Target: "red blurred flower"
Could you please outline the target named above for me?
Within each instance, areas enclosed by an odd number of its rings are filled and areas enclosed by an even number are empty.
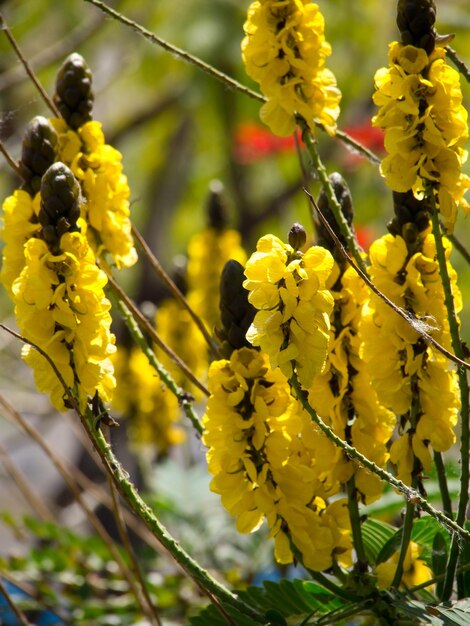
[[[295,143],[294,136],[284,137],[279,137],[273,134],[267,129],[255,123],[241,123],[236,129],[234,139],[234,152],[236,160],[240,163],[244,164],[248,164],[271,155],[291,151],[295,149]],[[300,142],[300,131],[297,135]]]

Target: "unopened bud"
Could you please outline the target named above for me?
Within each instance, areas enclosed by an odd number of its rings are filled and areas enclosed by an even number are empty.
[[[56,80],[56,91],[53,99],[62,116],[69,127],[75,130],[92,119],[92,110],[93,106],[92,77],[91,71],[82,56],[77,53],[72,53],[65,60],[58,72]]]
[[[291,247],[295,250],[301,250],[304,246],[307,239],[307,235],[305,230],[303,226],[298,223],[294,223],[289,232],[288,237],[288,241]]]

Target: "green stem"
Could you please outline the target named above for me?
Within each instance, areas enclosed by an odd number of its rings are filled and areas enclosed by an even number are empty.
[[[163,382],[167,387],[176,397],[180,405],[196,430],[201,436],[203,433],[203,428],[191,402],[191,397],[188,393],[178,386],[174,380],[168,372],[157,359],[154,352],[148,344],[145,338],[131,313],[124,303],[110,294],[112,299],[119,310],[127,327],[136,343],[147,357],[151,365],[156,371]]]
[[[393,588],[398,588],[400,584],[403,575],[404,563],[411,538],[415,510],[415,506],[412,502],[408,501],[406,506],[404,522],[399,555],[395,574],[391,586]]]
[[[357,557],[359,566],[361,572],[367,565],[367,559],[363,542],[361,529],[361,525],[355,480],[354,474],[347,483],[348,508],[353,538],[353,542]]]
[[[470,532],[457,524],[443,513],[435,508],[414,489],[408,486],[404,483],[366,457],[355,448],[336,435],[330,427],[326,425],[316,412],[310,405],[307,398],[307,392],[303,390],[298,380],[296,373],[290,378],[290,383],[295,393],[297,398],[303,407],[308,413],[312,419],[332,442],[347,453],[350,457],[375,474],[402,493],[407,500],[420,507],[444,525],[448,529],[457,533],[460,537],[470,540]]]
[[[223,605],[232,607],[252,619],[254,623],[264,624],[264,619],[259,613],[239,599],[216,580],[193,559],[184,550],[171,536],[155,515],[148,505],[144,502],[133,484],[129,479],[128,473],[123,469],[101,431],[95,427],[95,418],[88,408],[85,414],[80,416],[83,424],[93,444],[118,490],[131,509],[145,524],[162,545],[167,549],[175,560],[194,581],[204,590],[216,598]]]
[[[313,571],[309,569],[308,571],[314,580],[331,592],[336,596],[340,597],[346,600],[352,601],[357,600],[357,596],[352,594],[340,587],[330,580],[323,574],[321,572]]]
[[[350,227],[342,211],[341,206],[335,194],[326,169],[320,158],[317,141],[303,119],[299,123],[302,130],[302,138],[306,146],[312,161],[313,166],[318,174],[321,184],[329,202],[329,206],[342,235],[347,243],[348,249],[352,254],[357,264],[363,272],[367,274],[367,269],[353,232]]]
[[[446,471],[443,459],[442,453],[434,451],[434,461],[441,495],[444,513],[450,518],[454,517],[453,516],[452,511],[452,503],[448,487]]]
[[[470,469],[470,432],[469,409],[469,389],[467,376],[464,368],[458,365],[457,371],[459,380],[461,401],[461,436],[460,455],[461,467],[459,500],[457,508],[456,523],[461,526],[465,524],[467,506],[469,501]],[[449,327],[453,350],[457,357],[463,359],[465,355],[459,332],[459,324],[456,311],[440,227],[437,207],[434,205],[431,215],[433,233],[435,240],[437,259],[444,292],[444,300],[447,311]],[[457,536],[453,536],[447,566],[447,575],[444,583],[442,600],[446,601],[450,598],[460,550],[460,543]]]

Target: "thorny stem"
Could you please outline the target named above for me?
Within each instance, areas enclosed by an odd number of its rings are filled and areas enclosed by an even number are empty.
[[[467,505],[469,501],[470,467],[470,435],[469,390],[467,375],[463,367],[459,366],[457,370],[459,380],[461,400],[461,434],[460,457],[461,466],[460,485],[460,491],[456,517],[456,523],[462,526],[465,522]],[[437,209],[434,203],[431,213],[432,228],[435,241],[438,264],[444,292],[444,300],[447,311],[448,320],[453,350],[460,359],[464,358],[464,351],[459,332],[459,324],[456,311],[440,227]],[[460,549],[459,541],[453,536],[447,566],[447,574],[444,585],[442,599],[445,601],[449,599],[452,592],[453,582]]]
[[[463,368],[470,370],[470,364],[452,353],[439,343],[430,335],[424,330],[429,327],[423,321],[413,317],[394,303],[373,284],[367,275],[352,260],[319,208],[313,197],[307,189],[304,190],[312,205],[318,213],[323,224],[328,231],[334,242],[341,254],[373,292],[408,323],[425,340],[450,360]]]
[[[215,78],[226,85],[226,86],[262,103],[266,102],[266,98],[261,94],[252,90],[221,71],[184,50],[177,47],[149,31],[139,24],[113,9],[108,5],[98,0],[83,0],[92,4],[118,21],[128,26],[153,43],[160,46],[165,50],[187,62],[194,65],[209,75]],[[337,130],[336,137],[375,164],[379,164],[381,160],[378,156],[343,131]]]
[[[177,563],[182,566],[185,571],[200,587],[225,605],[233,607],[243,614],[253,619],[254,623],[264,624],[263,617],[255,610],[247,605],[217,581],[184,551],[182,547],[175,541],[159,521],[150,508],[142,499],[135,487],[129,479],[128,475],[122,467],[100,430],[95,429],[93,414],[87,409],[85,415],[81,415],[82,422],[96,450],[100,456],[106,469],[112,477],[117,489],[133,511],[146,525],[152,533],[171,554]]]
[[[318,175],[324,191],[328,199],[329,206],[342,235],[346,240],[348,247],[356,262],[363,272],[367,275],[367,269],[353,232],[347,222],[330,181],[325,167],[322,162],[319,154],[317,141],[303,120],[299,124],[302,130],[302,137],[311,158],[313,166]]]
[[[107,275],[108,279],[108,283],[112,288],[118,300],[122,302],[131,313],[136,323],[146,333],[147,333],[154,343],[164,351],[181,370],[189,380],[203,392],[207,396],[211,395],[205,386],[197,379],[189,368],[178,356],[174,351],[169,348],[133,302],[105,269],[103,269]]]
[[[255,623],[264,624],[264,618],[254,609],[241,600],[217,581],[193,559],[183,549],[171,536],[166,529],[159,521],[150,508],[143,500],[127,474],[120,464],[100,430],[96,428],[96,420],[90,409],[86,409],[85,416],[81,413],[77,402],[51,358],[40,348],[19,334],[0,323],[1,327],[25,343],[30,345],[36,349],[46,358],[62,385],[67,396],[80,419],[95,449],[103,462],[103,467],[112,478],[118,490],[136,516],[145,524],[152,534],[189,576],[211,599],[215,604],[222,603],[232,607],[252,619]],[[49,457],[55,456],[49,448]]]
[[[0,405],[3,406],[12,421],[19,425],[24,432],[34,441],[39,445],[63,479],[78,504],[82,508],[90,523],[95,529],[97,533],[106,545],[128,583],[130,588],[135,592],[137,601],[140,601],[140,596],[137,592],[133,576],[127,565],[113,541],[99,519],[82,496],[78,488],[72,473],[66,468],[57,454],[47,443],[39,433],[4,397],[0,395]]]
[[[158,260],[153,254],[149,247],[139,232],[133,224],[132,227],[132,233],[152,267],[170,290],[174,297],[188,312],[200,331],[207,343],[210,349],[216,357],[221,358],[219,349],[213,340],[200,317],[196,314],[190,306],[187,300],[161,265]]]
[[[157,359],[153,351],[147,342],[135,320],[128,308],[122,301],[118,300],[116,304],[132,336],[143,352],[148,357],[149,362],[156,371],[165,385],[176,397],[180,405],[196,430],[201,436],[203,432],[203,428],[192,406],[191,399],[189,395],[180,387],[176,383],[172,377]]]
[[[443,524],[448,529],[458,534],[459,536],[468,540],[470,539],[470,532],[449,518],[443,513],[435,508],[414,489],[408,486],[404,483],[366,457],[355,448],[339,437],[334,432],[318,415],[313,407],[309,403],[305,392],[302,388],[295,372],[289,381],[299,402],[322,431],[332,442],[347,453],[349,457],[357,461],[364,467],[368,469],[403,494],[406,499],[428,513]]]
[[[61,117],[60,113],[52,100],[42,86],[28,62],[22,53],[15,39],[11,33],[1,13],[0,16],[0,28],[4,33],[20,61],[23,65],[26,72],[40,94],[47,106],[52,112],[54,116]]]

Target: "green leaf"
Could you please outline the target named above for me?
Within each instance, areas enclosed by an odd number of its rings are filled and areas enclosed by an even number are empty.
[[[251,587],[238,593],[239,598],[265,616],[271,626],[283,626],[287,623],[290,623],[289,618],[295,617],[295,624],[309,619],[313,614],[326,615],[344,606],[344,602],[320,585],[312,581],[294,580],[296,581],[282,580],[279,582],[265,581],[262,587]],[[212,606],[204,608],[198,615],[191,617],[190,626],[226,626],[226,622],[220,613]],[[227,607],[223,607],[238,626],[253,625],[254,621]]]
[[[445,626],[468,626],[470,623],[470,599],[466,599],[452,603],[445,603],[445,605],[430,606],[426,607],[427,613],[440,619]]]
[[[391,525],[369,517],[362,525],[361,528],[366,555],[369,562],[375,563],[377,558],[385,544],[391,539],[396,532],[396,529]]]
[[[438,577],[445,572],[447,561],[447,543],[442,532],[437,532],[434,537],[432,548],[432,570],[435,577]],[[441,595],[444,583],[444,579],[441,580],[436,583],[436,593],[437,597],[441,597]]]
[[[434,540],[437,534],[441,535],[447,549],[448,549],[450,541],[448,533],[444,531],[442,525],[434,518],[430,516],[424,516],[414,522],[411,539],[419,545],[422,549],[420,553],[420,559],[424,560],[428,565],[432,567],[433,561],[433,546]]]
[[[465,542],[462,549],[459,560],[459,567],[470,566],[470,542]],[[461,574],[462,580],[462,584],[464,593],[464,597],[470,597],[470,568]],[[470,531],[470,521],[467,521],[465,525],[466,529]]]

